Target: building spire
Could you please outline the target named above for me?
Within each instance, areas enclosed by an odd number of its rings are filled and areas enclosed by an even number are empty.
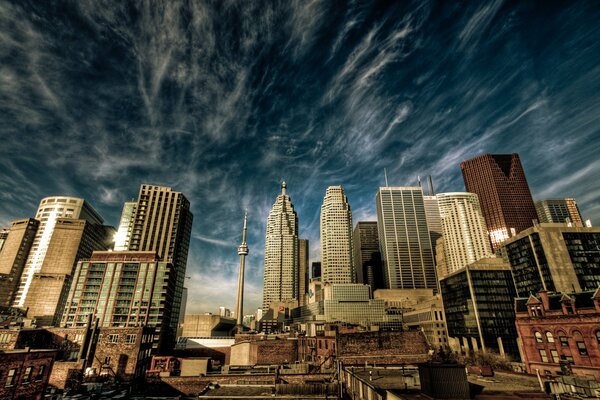
[[[237,320],[236,325],[236,329],[237,333],[241,333],[243,330],[243,302],[244,280],[245,261],[245,257],[250,252],[246,243],[247,227],[247,209],[245,212],[242,238],[242,242],[238,249],[238,254],[240,257],[240,267],[238,281],[238,287],[236,307],[236,316]]]
[[[284,196],[286,196],[286,190],[287,186],[285,181],[282,181],[281,187],[282,191],[281,194]]]

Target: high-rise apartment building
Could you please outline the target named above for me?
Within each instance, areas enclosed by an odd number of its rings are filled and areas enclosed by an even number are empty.
[[[97,225],[102,225],[103,221],[99,215],[89,204],[80,198],[61,196],[56,197],[49,197],[42,199],[38,208],[35,219],[40,221],[33,244],[32,245],[20,281],[13,305],[16,307],[23,307],[32,281],[35,273],[37,273],[41,270],[56,223],[59,218],[76,219],[81,219]]]
[[[381,187],[376,195],[379,240],[384,268],[384,280],[387,288],[415,289],[426,288],[437,290],[436,278],[432,248],[426,217],[422,191],[420,187]]]
[[[467,192],[476,193],[478,197],[494,251],[498,248],[503,241],[532,226],[534,221],[538,218],[527,181],[518,154],[500,154],[502,155],[483,154],[460,164]]]
[[[493,256],[485,223],[480,207],[477,195],[473,193],[457,192],[441,193],[437,195],[439,210],[442,221],[444,246],[444,257],[448,274],[456,271],[480,259]]]
[[[299,297],[298,295],[300,305],[306,304],[309,279],[309,241],[305,239],[299,239]]]
[[[320,221],[320,227],[322,274],[322,283],[351,283],[355,282],[355,273],[353,269],[352,228],[352,211],[342,186],[328,186],[321,208]]]
[[[172,314],[173,318],[169,318],[172,338],[175,338],[181,307],[193,217],[190,211],[190,203],[182,193],[173,191],[170,187],[142,184],[136,202],[125,202],[118,231],[116,247],[122,250],[134,251],[155,252],[162,261],[172,263],[176,282],[172,307]]]
[[[299,265],[298,234],[298,219],[290,198],[287,194],[287,185],[284,181],[281,186],[281,192],[276,199],[269,214],[266,229],[264,267],[263,312],[267,311],[274,302],[298,301]]]
[[[56,222],[40,271],[35,273],[31,282],[28,294],[24,302],[24,307],[28,309],[28,318],[35,320],[37,326],[55,326],[59,324],[64,310],[66,298],[71,285],[73,275],[78,261],[85,258],[89,258],[94,250],[108,250],[112,245],[115,232],[113,227],[95,224],[81,219],[74,219],[58,218]]]
[[[381,256],[379,245],[378,227],[376,221],[359,221],[356,226],[353,233],[354,269],[356,273],[357,283],[368,284],[374,292],[374,290],[384,288],[384,281]]]
[[[137,251],[133,252],[123,251],[114,252],[106,251],[96,251],[89,260],[78,262],[66,303],[61,325],[67,327],[82,327],[86,325],[89,313],[99,320],[99,327],[124,327],[145,326],[154,327],[153,347],[156,351],[162,349],[171,349],[175,339],[171,328],[173,319],[178,323],[174,305],[177,273],[172,263],[161,260],[154,251]]]
[[[587,290],[594,290],[600,286],[600,228],[593,227],[570,226],[566,224],[543,223],[527,229],[503,243],[501,250],[510,263],[519,297],[527,297],[531,293],[536,293],[542,290],[552,292],[579,292]]]
[[[535,202],[535,205],[538,217],[539,223],[563,223],[567,222],[567,219],[572,223],[578,226],[583,226],[584,223],[575,199],[573,198],[566,198],[562,199],[552,199],[542,200]]]
[[[8,307],[12,306],[20,280],[21,275],[26,263],[27,256],[34,241],[39,224],[37,220],[28,218],[16,220],[12,222],[11,227],[8,231],[1,250],[0,251],[0,306]]]

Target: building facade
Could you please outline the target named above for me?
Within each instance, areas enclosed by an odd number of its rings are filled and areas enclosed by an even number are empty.
[[[321,208],[320,221],[320,227],[322,274],[321,277],[323,283],[351,283],[355,282],[355,274],[353,261],[352,236],[352,211],[342,186],[328,186]]]
[[[435,297],[418,303],[406,310],[402,314],[402,325],[409,330],[421,330],[425,335],[430,346],[437,348],[444,348],[448,346],[448,338],[442,300],[440,295],[436,295]]]
[[[2,367],[0,370],[0,398],[7,400],[29,399],[34,400],[40,400],[45,398],[45,390],[48,384],[50,376],[57,352],[54,350],[36,350],[24,349],[20,350],[0,351],[0,364]]]
[[[172,319],[176,318],[173,304],[175,295],[176,277],[175,268],[172,263],[163,261],[153,252],[94,252],[89,260],[78,262],[62,319],[61,326],[74,328],[86,326],[89,314],[98,319],[99,327],[124,327],[147,326],[154,328],[153,347],[156,351],[173,348],[177,331],[172,329]]]
[[[555,375],[593,376],[596,380],[600,380],[600,290],[575,293],[550,293],[545,291],[516,300],[516,323],[523,362],[528,373],[535,374],[538,369],[540,374]]]
[[[472,193],[458,192],[451,193],[441,193],[437,195],[440,215],[442,222],[444,246],[443,244],[444,260],[447,266],[447,272],[451,273],[482,258],[488,258],[493,256],[485,223],[479,204],[477,195]]]
[[[299,304],[302,305],[307,303],[307,296],[309,280],[309,241],[306,239],[299,239],[299,275],[298,273],[299,281],[299,290],[298,292]]]
[[[100,216],[89,204],[80,198],[63,196],[59,197],[49,197],[42,199],[38,208],[35,219],[40,222],[21,277],[13,305],[16,307],[23,307],[32,281],[35,273],[37,273],[41,270],[56,223],[59,218],[74,219],[82,219],[94,224],[103,225],[103,220]]]
[[[298,232],[298,219],[291,200],[286,191],[287,185],[284,181],[281,186],[281,194],[277,196],[268,218],[266,230],[264,266],[263,311],[268,310],[272,302],[298,301],[299,267]]]
[[[563,223],[570,222],[577,226],[581,226],[585,225],[576,201],[574,198],[565,198],[563,199],[549,199],[537,201],[535,203],[538,219],[540,223]]]
[[[586,290],[592,290],[600,286],[600,228],[591,228],[579,226],[570,226],[566,224],[548,224],[542,223],[530,228],[511,238],[504,243],[501,249],[511,266],[517,290],[519,296],[524,297],[542,290],[557,292],[578,292]]]
[[[13,303],[19,286],[21,275],[24,269],[30,249],[34,241],[39,224],[37,220],[28,218],[13,221],[10,229],[6,235],[0,254],[0,306],[6,307],[10,307]]]
[[[477,261],[456,272],[450,274],[440,281],[440,287],[445,313],[450,345],[454,350],[466,353],[473,351],[493,351],[503,356],[507,354],[516,361],[520,358],[516,337],[514,302],[516,292],[512,278],[510,267],[500,258],[491,258]]]
[[[373,291],[384,287],[384,281],[381,256],[379,245],[378,229],[376,221],[359,221],[356,226],[353,233],[354,269],[356,273],[357,283],[367,284],[371,287]]]
[[[432,246],[432,250],[435,258],[436,254],[436,243],[437,239],[443,235],[442,222],[439,209],[438,198],[436,195],[431,194],[423,196],[427,223],[429,229]]]
[[[417,289],[424,288],[431,288],[437,291],[436,276],[431,241],[427,223],[422,191],[420,187],[381,187],[376,196],[379,240],[384,270],[384,280],[387,288]]]
[[[461,168],[467,192],[475,193],[478,197],[494,251],[498,248],[503,241],[532,226],[534,221],[538,218],[523,168],[517,153],[511,154],[483,154],[474,158],[461,162]]]
[[[185,281],[187,261],[193,218],[188,199],[180,192],[174,191],[169,187],[146,184],[142,184],[140,188],[137,201],[125,202],[117,235],[116,248],[131,251],[155,252],[162,261],[173,264],[174,269],[175,289],[171,311],[173,318],[170,318],[170,328],[175,336],[177,329],[182,306],[183,290]]]

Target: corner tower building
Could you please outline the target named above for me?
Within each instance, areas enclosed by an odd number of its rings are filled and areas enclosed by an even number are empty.
[[[327,190],[321,209],[320,220],[322,276],[322,282],[335,283],[355,283],[355,275],[353,261],[352,218],[351,209],[342,186],[330,186]]]
[[[266,230],[264,265],[263,311],[267,310],[272,303],[298,300],[299,271],[298,219],[291,200],[286,191],[286,183],[282,182],[280,195],[278,195],[269,214]]]

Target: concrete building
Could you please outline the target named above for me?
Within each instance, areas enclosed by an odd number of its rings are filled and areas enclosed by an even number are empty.
[[[377,221],[361,221],[357,223],[353,233],[353,245],[354,257],[353,255],[354,268],[357,278],[357,283],[367,284],[371,287],[373,291],[384,287],[384,280],[378,234]]]
[[[155,252],[103,252],[94,252],[89,260],[78,262],[72,285],[66,303],[61,326],[74,328],[86,326],[89,314],[99,321],[99,327],[124,327],[147,326],[154,328],[153,345],[154,351],[172,349],[175,343],[176,330],[172,329],[172,319],[175,318],[173,305],[176,281],[175,268],[172,263],[160,260]]]
[[[585,225],[576,201],[574,198],[564,198],[562,199],[549,199],[536,201],[535,204],[539,223],[565,223],[570,221],[572,223],[576,226],[581,226]]]
[[[380,246],[384,269],[384,278],[386,287],[392,289],[413,289],[430,288],[437,290],[436,276],[430,235],[427,223],[422,191],[420,187],[381,187],[376,195],[378,228]]]
[[[430,195],[424,195],[423,198],[427,223],[429,230],[431,243],[433,248],[433,253],[436,257],[436,241],[443,235],[442,222],[438,202],[438,197],[430,192]]]
[[[524,297],[541,290],[563,292],[578,292],[586,290],[593,290],[600,286],[600,228],[591,228],[579,226],[568,226],[568,224],[550,224],[542,223],[534,226],[507,240],[502,246],[502,251],[511,265],[518,295]]]
[[[230,336],[236,324],[236,320],[230,317],[210,314],[192,315],[189,314],[185,316],[183,326],[182,337],[192,338],[197,337],[223,337]]]
[[[3,228],[1,229],[0,230],[0,251],[1,251],[8,236],[10,230],[7,228]]]
[[[352,211],[342,186],[328,186],[321,208],[320,221],[320,236],[322,271],[321,276],[322,283],[342,284],[355,282],[355,275],[353,259],[352,238]]]
[[[555,375],[593,376],[596,380],[600,380],[600,289],[576,293],[551,293],[544,291],[528,296],[516,299],[516,322],[522,359],[528,373],[535,374],[538,369],[541,374]]]
[[[29,399],[34,400],[40,400],[45,398],[45,391],[49,381],[53,365],[57,354],[57,350],[39,350],[21,349],[17,350],[0,351],[0,364],[2,367],[0,370],[0,398],[7,400]]]
[[[142,184],[140,188],[137,201],[125,202],[117,235],[117,248],[132,251],[155,252],[162,261],[171,263],[174,268],[175,289],[171,303],[170,329],[174,340],[176,334],[182,307],[183,289],[185,281],[188,254],[193,218],[188,200],[181,192],[177,192],[168,187],[146,184]]]
[[[42,199],[38,208],[35,219],[40,222],[23,271],[13,305],[16,307],[23,307],[31,284],[35,274],[41,270],[57,220],[61,218],[85,220],[93,224],[102,225],[103,221],[99,215],[89,204],[80,198],[64,196],[58,197],[49,197]]]
[[[85,258],[89,258],[94,250],[107,250],[111,247],[115,231],[112,227],[96,224],[80,219],[70,219],[58,218],[55,224],[40,271],[33,275],[28,294],[23,304],[28,310],[28,319],[34,321],[36,326],[57,326],[60,322],[64,310],[66,298],[72,283],[72,279],[78,261]]]
[[[269,215],[266,228],[264,263],[263,312],[271,307],[271,303],[284,301],[298,301],[299,291],[299,260],[298,237],[298,219],[291,200],[286,191],[286,184],[284,181],[281,186],[281,194],[277,196]]]
[[[534,221],[538,218],[523,168],[517,153],[511,154],[483,154],[474,158],[461,162],[461,168],[467,192],[477,194],[489,233],[493,250],[497,250],[502,242],[512,236],[532,226]]]
[[[444,277],[448,275],[449,271],[448,270],[448,265],[446,261],[445,254],[445,250],[444,246],[445,242],[443,237],[439,237],[436,242],[436,269],[437,279],[440,280]]]
[[[299,304],[303,305],[307,303],[307,295],[309,279],[309,241],[306,239],[299,239],[299,292],[298,290],[299,298]]]
[[[440,216],[442,221],[444,261],[447,268],[447,273],[451,273],[482,258],[488,258],[493,256],[485,222],[480,207],[477,195],[472,193],[458,192],[440,193],[437,196]]]
[[[10,307],[13,303],[19,286],[21,275],[24,269],[30,249],[34,241],[39,224],[39,221],[32,219],[21,219],[13,221],[10,228],[3,241],[3,246],[0,252],[0,306],[6,307]]]
[[[440,281],[440,285],[448,332],[450,346],[453,350],[466,353],[473,351],[493,351],[503,356],[507,354],[515,360],[519,360],[519,354],[516,337],[514,302],[516,293],[509,265],[500,258],[489,258],[480,260],[467,266],[460,270],[450,274]]]
[[[413,306],[409,306],[408,310],[404,310],[402,314],[402,323],[405,328],[409,330],[421,330],[425,335],[430,346],[436,348],[442,348],[448,346],[448,337],[446,324],[443,307],[443,303],[440,294],[433,297],[419,302]]]

